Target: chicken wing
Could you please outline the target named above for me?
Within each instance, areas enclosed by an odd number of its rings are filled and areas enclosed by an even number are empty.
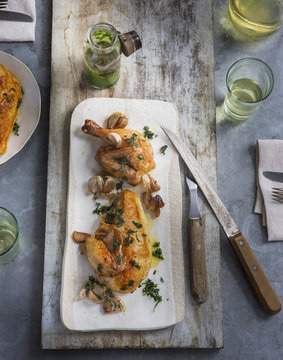
[[[110,290],[122,293],[128,293],[134,291],[142,281],[147,276],[150,269],[152,253],[150,247],[150,239],[147,221],[139,198],[137,194],[128,190],[124,190],[119,193],[114,201],[114,205],[101,218],[101,224],[100,228],[96,230],[94,237],[88,234],[74,232],[73,237],[78,242],[86,241],[83,247],[83,252],[87,257],[95,272],[100,279]]]
[[[142,134],[134,130],[124,129],[104,129],[91,120],[86,120],[82,130],[85,133],[100,137],[102,139],[112,145],[108,146],[101,146],[97,152],[95,158],[103,170],[119,179],[122,179],[130,184],[134,186],[138,184],[142,181],[142,176],[155,168],[154,156],[153,149],[150,143],[146,140]]]

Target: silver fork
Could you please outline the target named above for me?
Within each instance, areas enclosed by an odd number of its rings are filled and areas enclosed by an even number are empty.
[[[283,203],[283,188],[272,188],[272,196],[273,200],[278,202]]]
[[[0,0],[0,9],[2,9],[6,8],[8,4],[8,0]]]

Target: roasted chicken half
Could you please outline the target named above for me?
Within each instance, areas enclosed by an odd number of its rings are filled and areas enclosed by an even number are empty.
[[[99,137],[111,145],[109,146],[101,146],[97,152],[95,158],[103,170],[119,179],[122,179],[130,184],[134,186],[138,184],[142,181],[142,176],[155,168],[154,155],[152,146],[145,138],[142,134],[134,130],[121,128],[115,129],[105,129],[101,127],[92,120],[85,120],[85,124],[82,128],[82,132]]]
[[[20,104],[22,96],[21,87],[19,81],[16,77],[11,74],[7,68],[0,64],[0,155],[4,154],[7,150],[7,143],[10,135],[13,129],[14,124],[19,112]]]
[[[85,254],[98,277],[110,290],[121,293],[128,293],[134,291],[141,282],[148,274],[151,264],[151,256],[150,239],[148,226],[141,202],[137,194],[128,190],[122,190],[112,204],[114,205],[101,217],[101,226],[95,232],[94,236],[84,233],[74,232],[73,237],[76,242],[84,242],[80,251]]]

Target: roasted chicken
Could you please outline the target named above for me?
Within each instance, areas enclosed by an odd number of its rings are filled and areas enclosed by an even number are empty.
[[[101,146],[97,152],[95,158],[103,170],[119,179],[122,179],[130,184],[134,186],[140,183],[142,180],[143,175],[155,168],[153,148],[143,135],[136,131],[122,128],[112,129],[104,129],[91,120],[85,120],[85,124],[82,128],[82,132],[99,137],[111,145],[109,146]]]
[[[21,87],[18,79],[10,73],[8,69],[2,65],[0,65],[0,155],[4,154],[7,150],[7,143],[12,130],[19,112],[20,105],[22,97]]]
[[[81,249],[88,259],[96,274],[99,278],[110,290],[121,293],[128,293],[134,291],[142,281],[148,274],[151,264],[151,254],[149,230],[146,218],[139,198],[137,194],[128,190],[123,190],[117,195],[109,209],[101,218],[101,226],[95,232],[94,236],[85,233],[73,232],[73,239],[78,242],[84,242]]]

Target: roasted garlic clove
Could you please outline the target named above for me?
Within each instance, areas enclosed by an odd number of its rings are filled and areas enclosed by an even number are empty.
[[[106,176],[104,180],[103,189],[103,193],[107,194],[114,190],[116,187],[116,180],[111,176]]]
[[[158,191],[159,189],[160,191],[160,186],[154,178],[149,174],[144,174],[142,178],[144,189],[144,191],[149,193]]]
[[[74,231],[73,234],[73,240],[76,242],[81,243],[85,241],[87,239],[85,238],[91,237],[91,235],[87,233],[80,232]]]
[[[116,133],[112,132],[108,134],[107,134],[105,138],[103,139],[107,142],[112,145],[117,149],[122,147],[122,139],[120,135]]]
[[[104,302],[103,307],[104,313],[123,312],[125,311],[126,307],[124,303],[121,299],[118,298],[113,296],[114,297],[107,297],[105,301]]]
[[[82,287],[79,293],[79,297],[82,299],[86,298],[88,294],[88,291],[85,286],[87,284],[85,283]]]
[[[109,129],[113,129],[124,128],[127,126],[128,122],[128,117],[125,115],[119,112],[115,112],[110,115],[107,121],[107,128]]]
[[[157,195],[153,197],[151,193],[144,192],[143,195],[143,199],[146,206],[146,209],[152,211],[155,217],[159,217],[160,213],[160,210],[165,204],[162,199],[160,195]]]
[[[97,175],[95,176],[90,178],[88,182],[88,188],[90,192],[94,194],[99,193],[103,190],[103,188],[104,182],[102,176]]]
[[[94,290],[90,290],[88,293],[88,296],[89,300],[97,304],[103,303],[104,299],[105,298],[100,295],[95,293]]]

